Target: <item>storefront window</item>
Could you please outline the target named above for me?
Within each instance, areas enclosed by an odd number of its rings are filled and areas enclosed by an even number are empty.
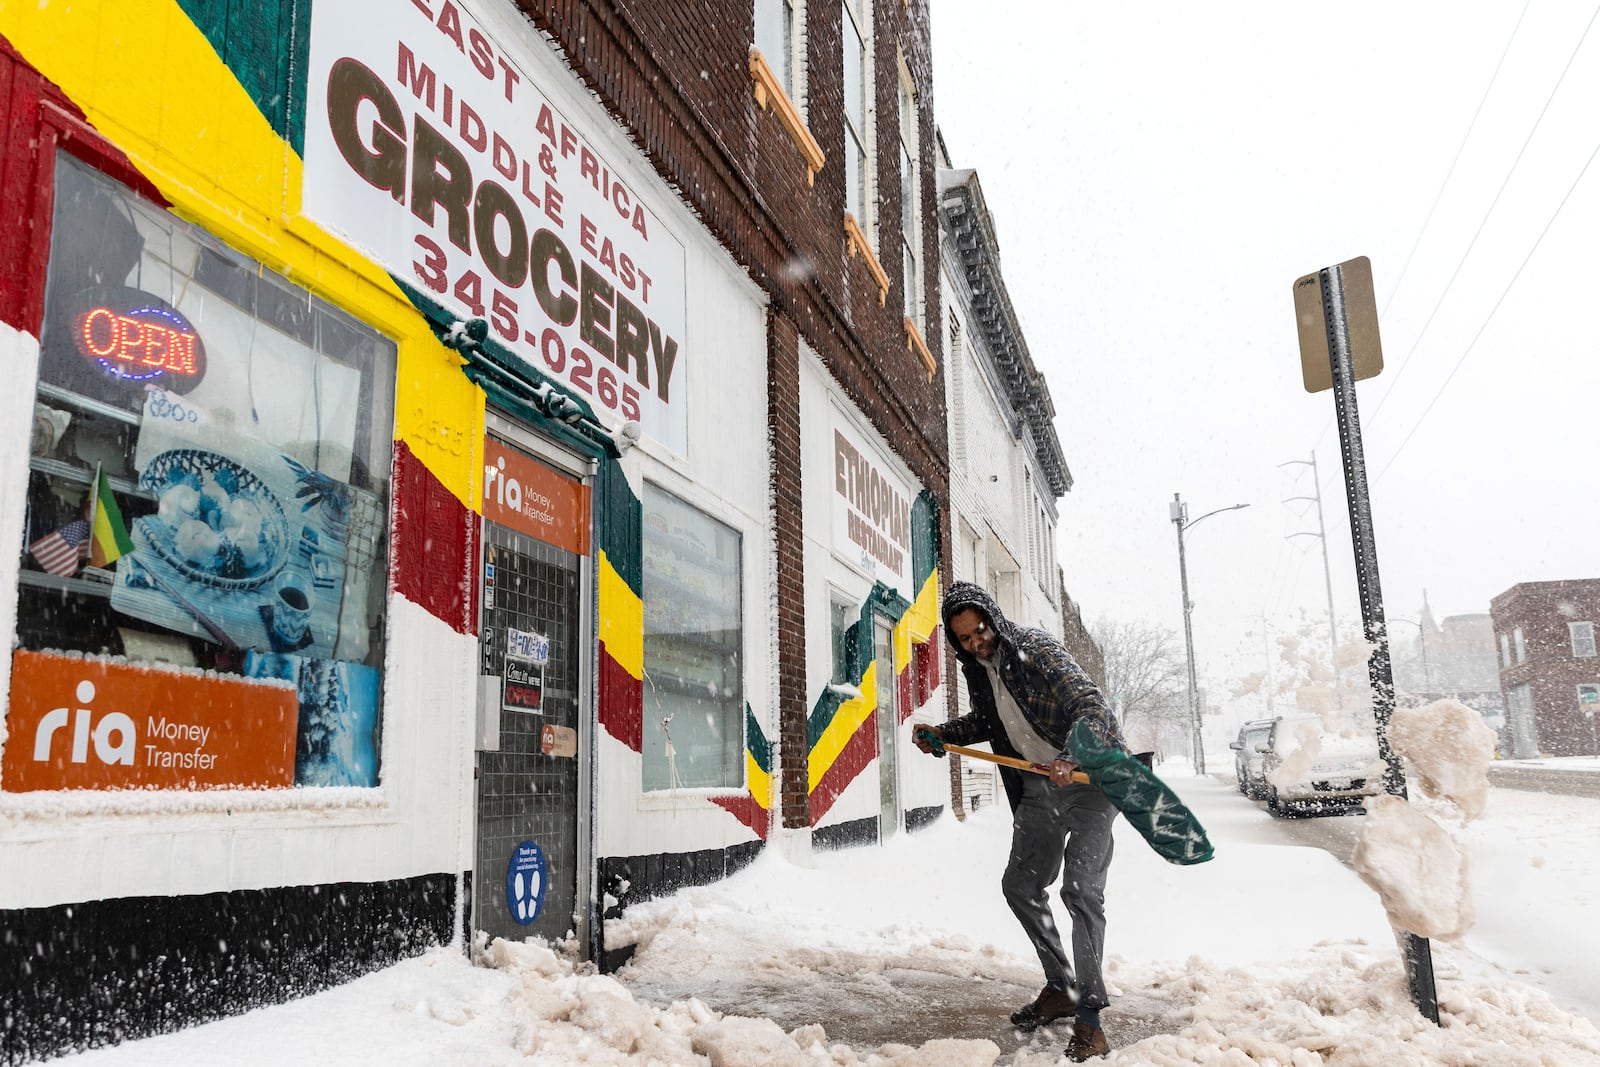
[[[369,327],[64,153],[56,161],[55,204],[31,453],[14,667],[12,718],[24,717],[34,696],[46,710],[31,731],[33,753],[7,752],[2,788],[185,788],[308,785],[377,785],[395,345]],[[83,706],[86,725],[50,719],[53,705]],[[230,765],[219,744],[245,753]]]
[[[742,691],[741,540],[737,532],[657,487],[648,486],[644,495],[644,712],[643,787],[647,790],[704,787],[740,787],[743,783],[744,743],[744,700]]]

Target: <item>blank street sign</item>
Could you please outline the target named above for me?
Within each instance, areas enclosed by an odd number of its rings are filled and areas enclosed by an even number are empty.
[[[1383,369],[1383,362],[1370,260],[1364,255],[1327,269],[1339,271],[1342,279],[1349,342],[1354,379],[1359,380],[1376,376]],[[1293,289],[1305,389],[1312,393],[1333,388],[1326,313],[1323,304],[1319,270],[1295,280]]]

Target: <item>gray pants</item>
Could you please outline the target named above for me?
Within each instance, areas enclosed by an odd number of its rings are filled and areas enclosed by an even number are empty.
[[[1048,982],[1066,985],[1074,981],[1073,961],[1077,966],[1077,985],[1083,1007],[1100,1009],[1109,1005],[1102,974],[1102,962],[1105,930],[1104,891],[1113,848],[1112,824],[1117,811],[1103,793],[1091,786],[1079,784],[1059,787],[1040,775],[1024,774],[1021,799],[1014,813],[1013,838],[1010,857],[1001,883],[1003,894],[1035,948]],[[1067,960],[1052,912],[1048,890],[1063,870],[1061,895],[1072,923],[1073,960]]]

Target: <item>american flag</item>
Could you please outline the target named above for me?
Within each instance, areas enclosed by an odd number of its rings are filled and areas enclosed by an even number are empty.
[[[49,573],[63,577],[73,577],[80,568],[91,527],[87,520],[78,519],[30,544],[29,550],[41,566]]]

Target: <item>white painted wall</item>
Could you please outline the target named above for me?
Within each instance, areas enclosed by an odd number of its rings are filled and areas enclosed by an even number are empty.
[[[914,497],[923,487],[870,424],[840,391],[817,355],[801,342],[800,397],[803,474],[802,482],[806,588],[807,708],[814,707],[832,677],[832,653],[829,624],[831,599],[836,595],[856,605],[863,603],[873,587],[875,580],[833,545],[834,469],[833,425],[840,416],[850,420],[857,442],[874,449],[872,459],[904,482]],[[901,808],[916,808],[948,802],[948,765],[917,752],[910,739],[913,722],[943,719],[944,687],[898,728],[899,778]],[[880,815],[879,771],[872,762],[846,788],[820,822],[824,826]]]
[[[643,498],[649,483],[659,486],[740,533],[742,545],[743,673],[744,697],[771,741],[776,738],[774,554],[769,517],[765,301],[762,293],[677,201],[667,202],[659,179],[643,170],[627,177],[634,187],[657,194],[650,206],[664,216],[686,246],[687,329],[684,350],[690,359],[681,387],[688,390],[687,456],[678,456],[647,440],[624,456],[623,465],[635,493]],[[754,839],[751,831],[708,798],[731,791],[696,789],[642,792],[642,756],[602,730],[598,732],[597,846],[599,856],[623,856],[720,848]]]
[[[1056,580],[1048,551],[1042,554],[1046,567],[1036,568],[1030,546],[1029,520],[1033,509],[1042,504],[1052,525],[1057,513],[1024,431],[1019,437],[1007,406],[981,364],[984,341],[975,335],[965,283],[947,269],[941,270],[945,337],[947,409],[950,413],[950,494],[953,579],[990,586],[985,559],[1008,556],[1023,567],[1017,590],[1021,608],[1013,613],[1012,621],[1062,635],[1060,611],[1044,590],[1054,588]],[[968,759],[964,788],[967,795],[979,794],[989,803],[1001,795],[993,766]],[[971,710],[965,682],[957,668],[946,682],[957,686],[957,715]],[[1032,470],[1031,490],[1022,473]],[[1053,541],[1054,527],[1042,535]]]
[[[678,457],[647,443],[629,451],[622,461],[634,490],[642,499],[648,483],[662,487],[741,534],[744,697],[771,741],[777,737],[774,575],[774,551],[769,519],[765,309],[760,293],[725,253],[702,232],[678,230],[688,246],[688,349],[694,357],[684,384],[689,389],[688,456]],[[642,792],[642,756],[602,730],[598,732],[597,811],[598,855],[623,856],[720,848],[754,839],[751,831],[708,798],[743,791],[688,789]]]
[[[974,565],[962,541],[962,521],[978,536],[977,556],[1011,560],[1023,570],[1018,589],[1020,606],[1012,610],[1012,621],[1062,635],[1059,607],[1054,599],[1055,573],[1048,563],[1049,553],[1032,549],[1034,510],[1042,506],[1052,527],[1041,535],[1053,541],[1056,507],[1024,426],[1019,423],[983,366],[983,342],[970,318],[965,285],[946,270],[941,272],[946,320],[947,409],[952,413],[950,490],[956,578],[989,586],[988,575]],[[949,345],[950,320],[957,324],[959,344]]]
[[[19,545],[24,532],[34,394],[37,387],[39,340],[0,321],[0,365],[11,368],[12,386],[0,401],[0,444],[0,536],[9,537],[11,545]],[[0,649],[14,648],[21,555],[15,552],[0,552]],[[0,656],[0,685],[5,693],[10,693],[11,655]],[[0,906],[3,908],[8,867],[0,864]],[[6,743],[6,720],[0,716],[0,748]],[[0,841],[4,841],[5,825],[0,823]]]
[[[123,896],[195,894],[285,886],[393,879],[470,869],[472,796],[470,719],[460,695],[474,685],[477,645],[404,598],[392,597],[389,606],[389,641],[385,680],[381,782],[377,789],[307,789],[186,792],[130,791],[59,791],[0,795],[0,908],[25,908]],[[0,579],[14,589],[16,562]],[[20,527],[9,524],[3,535],[17,539]],[[13,485],[8,479],[4,493],[9,511]]]

